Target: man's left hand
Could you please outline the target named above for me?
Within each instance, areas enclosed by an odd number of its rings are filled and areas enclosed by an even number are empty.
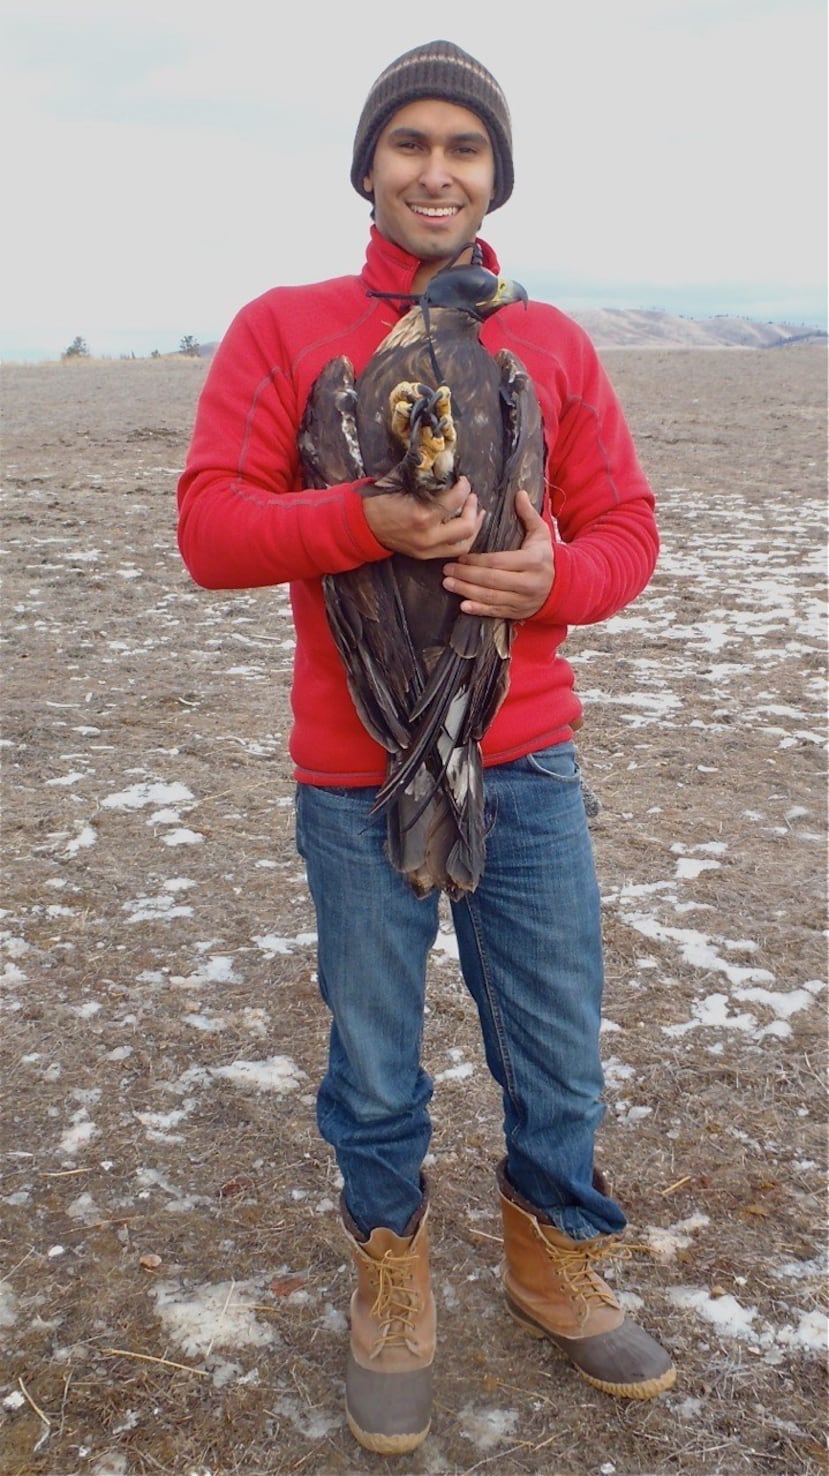
[[[476,615],[521,620],[529,618],[543,606],[552,588],[554,576],[554,555],[550,529],[534,509],[526,490],[516,493],[515,508],[526,532],[520,548],[503,552],[462,554],[459,559],[444,566],[443,586],[460,597],[462,612]]]

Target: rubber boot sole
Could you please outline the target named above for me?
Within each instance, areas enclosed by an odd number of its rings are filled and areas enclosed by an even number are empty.
[[[560,1340],[516,1304],[507,1293],[505,1299],[508,1312],[516,1323],[530,1336],[536,1339],[549,1341],[564,1355],[584,1380],[601,1391],[622,1398],[645,1400],[655,1397],[673,1386],[676,1379],[676,1368],[670,1367],[660,1377],[633,1383],[619,1383],[600,1379],[584,1371],[573,1358],[566,1345],[576,1340],[564,1339]]]
[[[353,1418],[346,1405],[346,1417],[349,1430],[362,1447],[374,1453],[392,1455],[407,1453],[419,1447],[430,1433],[431,1421],[422,1432],[391,1435],[383,1435],[362,1430]]]

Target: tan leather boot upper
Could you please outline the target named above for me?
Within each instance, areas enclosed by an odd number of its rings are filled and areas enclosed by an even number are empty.
[[[425,1204],[413,1235],[400,1237],[385,1227],[376,1228],[365,1243],[349,1234],[359,1282],[351,1300],[351,1340],[346,1379],[346,1412],[350,1430],[365,1448],[379,1453],[398,1454],[415,1449],[425,1438],[430,1427],[432,1371],[436,1336],[436,1310],[430,1284],[428,1246],[428,1209]]]
[[[509,1312],[532,1336],[548,1338],[565,1353],[587,1381],[604,1392],[635,1400],[653,1397],[674,1385],[676,1372],[666,1351],[642,1328],[626,1317],[611,1289],[595,1269],[598,1262],[617,1251],[617,1237],[598,1235],[586,1241],[574,1241],[536,1212],[509,1184],[503,1162],[498,1171],[504,1231],[504,1289]]]
[[[615,1247],[615,1237],[599,1236],[587,1241],[576,1242],[552,1226],[527,1213],[502,1193],[506,1261],[504,1276],[505,1289],[549,1330],[570,1338],[606,1333],[620,1326],[625,1316],[612,1290],[595,1270],[595,1265]]]
[[[353,1252],[358,1272],[358,1283],[351,1300],[352,1350],[356,1359],[365,1367],[371,1367],[381,1360],[383,1370],[390,1373],[422,1366],[434,1357],[436,1329],[435,1305],[430,1285],[427,1212],[423,1214],[415,1237],[399,1237],[386,1228],[376,1228],[366,1243],[353,1241]]]

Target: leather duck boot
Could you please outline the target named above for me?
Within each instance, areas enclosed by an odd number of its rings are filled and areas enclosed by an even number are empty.
[[[595,1265],[618,1246],[615,1236],[599,1235],[585,1241],[575,1241],[546,1220],[508,1183],[504,1161],[497,1170],[503,1218],[505,1259],[503,1281],[507,1307],[514,1319],[533,1337],[550,1339],[573,1363],[581,1376],[598,1389],[623,1398],[651,1399],[674,1384],[676,1372],[666,1351],[645,1331],[626,1317],[611,1289],[595,1270]]]
[[[435,1348],[436,1316],[429,1275],[427,1214],[428,1208],[426,1199],[402,1236],[379,1226],[363,1241],[343,1202],[340,1208],[358,1272],[358,1284],[351,1300],[351,1341],[346,1374],[346,1414],[349,1427],[363,1448],[383,1454],[405,1453],[418,1447],[427,1436],[431,1423],[432,1365]]]

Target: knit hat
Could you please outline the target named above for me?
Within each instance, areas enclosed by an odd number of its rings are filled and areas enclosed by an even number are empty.
[[[449,41],[437,40],[415,48],[392,62],[375,81],[363,108],[356,131],[350,180],[360,196],[371,200],[371,192],[364,187],[364,178],[371,168],[376,142],[383,128],[397,110],[418,99],[438,98],[468,109],[481,118],[489,133],[495,160],[495,188],[490,210],[494,210],[506,202],[512,192],[514,179],[510,114],[505,97],[497,81],[481,63]]]

